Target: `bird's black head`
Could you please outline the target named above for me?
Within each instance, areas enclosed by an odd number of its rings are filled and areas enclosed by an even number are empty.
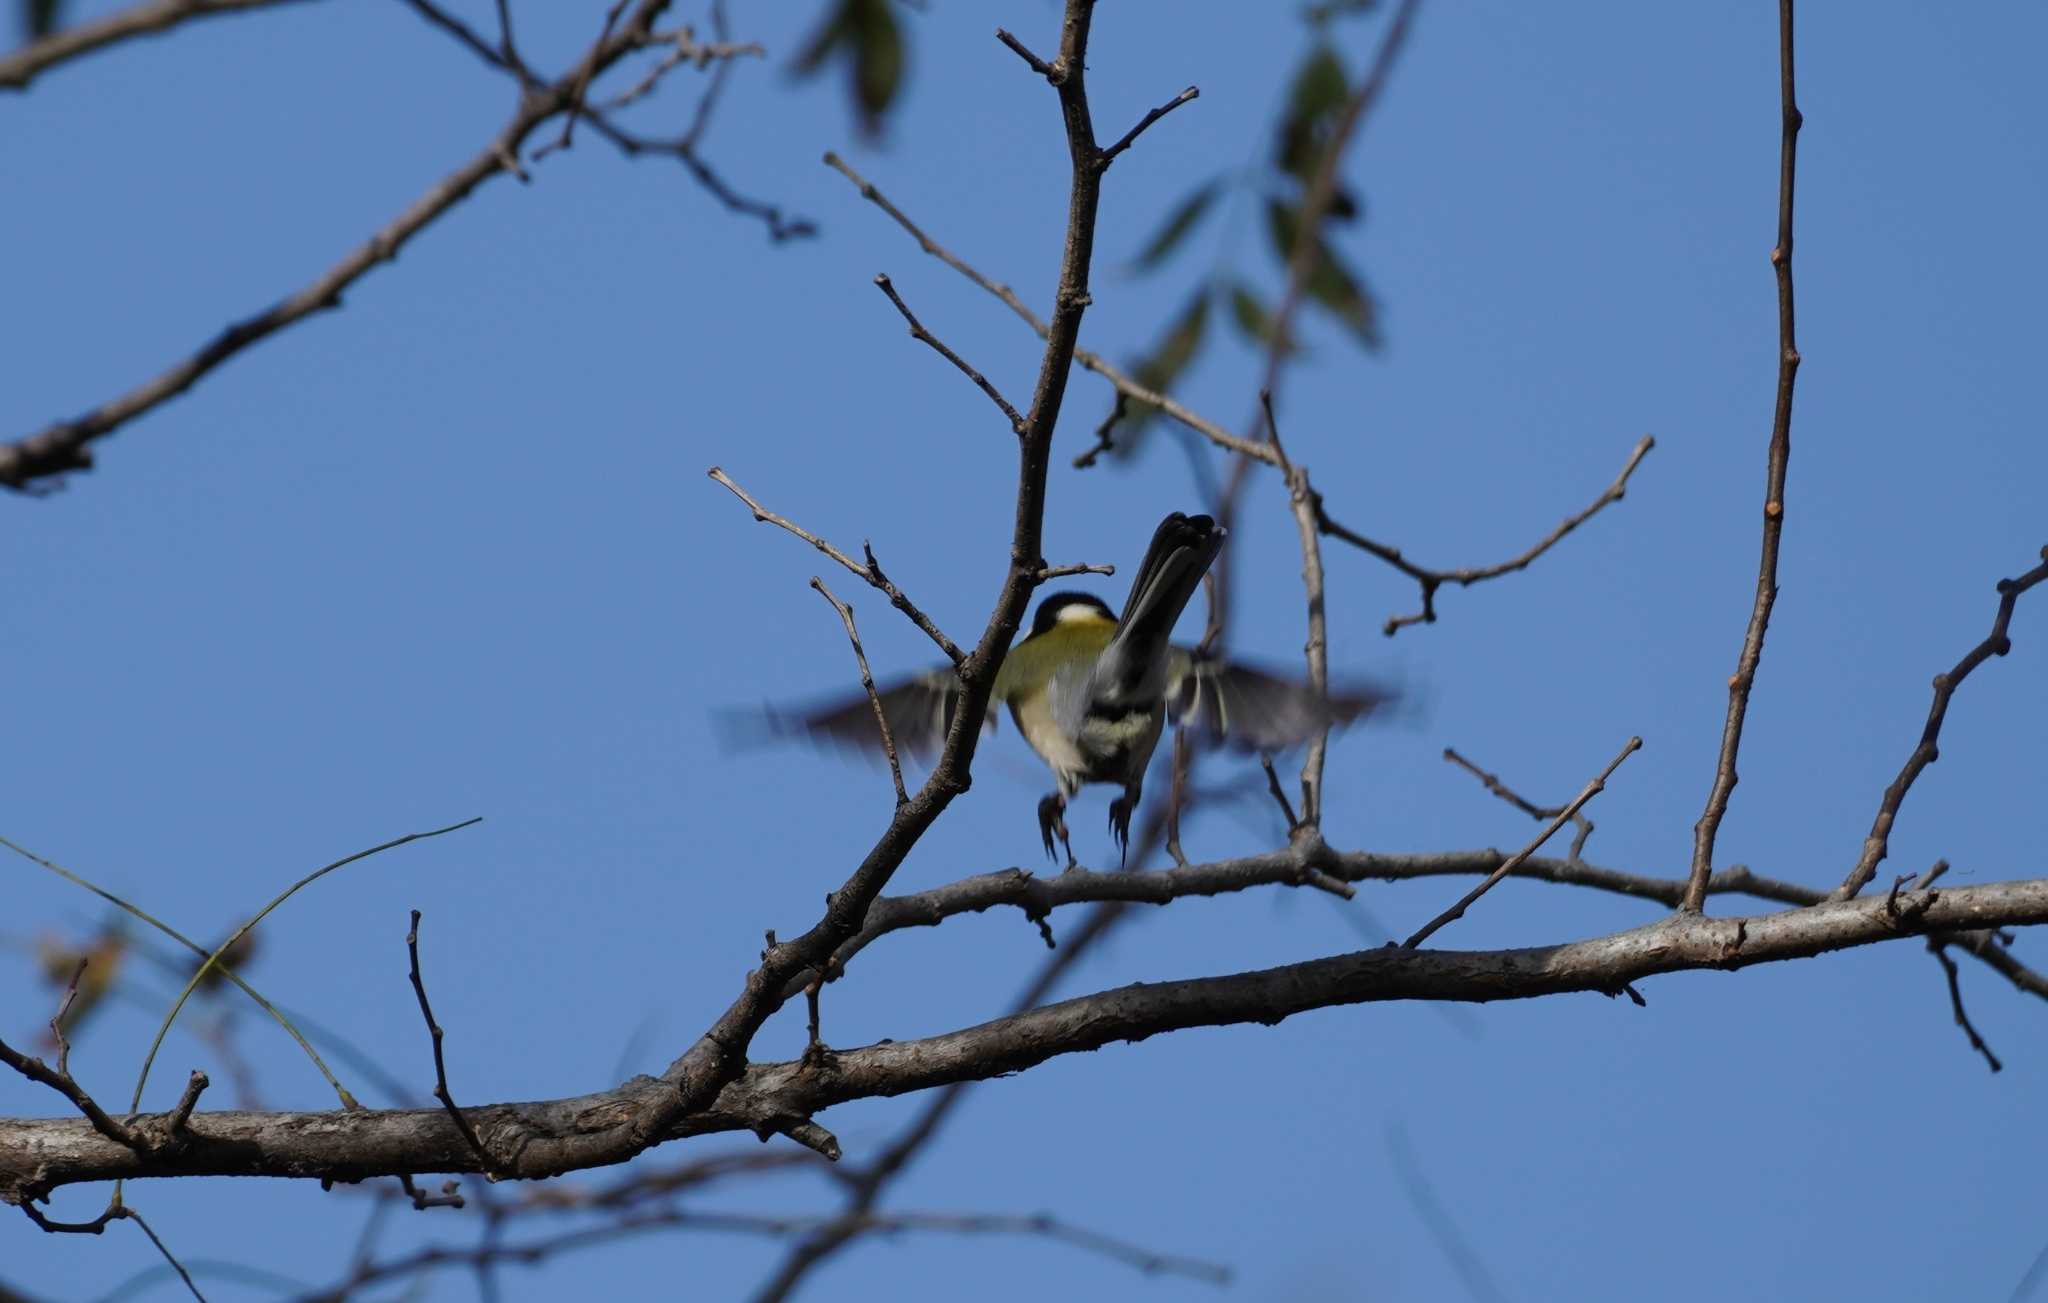
[[[1037,636],[1045,633],[1063,620],[1097,618],[1114,623],[1115,616],[1110,607],[1102,599],[1091,594],[1075,592],[1062,592],[1046,596],[1038,606],[1031,630],[1031,636]]]

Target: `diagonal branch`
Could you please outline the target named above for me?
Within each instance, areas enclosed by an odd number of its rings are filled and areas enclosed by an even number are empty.
[[[1795,306],[1792,267],[1797,138],[1803,119],[1795,101],[1794,0],[1779,0],[1781,129],[1777,243],[1769,256],[1776,276],[1779,358],[1774,419],[1767,457],[1767,478],[1756,594],[1735,673],[1728,679],[1729,700],[1714,778],[1703,814],[1696,824],[1688,890],[1680,908],[1694,914],[1702,908],[1718,830],[1738,780],[1737,763],[1746,713],[1777,592],[1777,572],[1784,513],[1794,388],[1801,359],[1795,340]]]
[[[291,0],[147,0],[123,10],[56,31],[28,45],[0,56],[0,90],[25,90],[35,76],[80,56],[138,37],[162,33],[189,20],[275,6]]]
[[[1885,790],[1877,814],[1856,863],[1835,894],[1837,898],[1854,897],[1871,879],[1889,850],[1889,834],[1906,795],[1922,771],[1938,759],[1938,741],[1951,698],[1964,679],[1990,657],[2007,655],[2011,646],[2008,629],[2019,596],[2048,578],[2048,545],[2041,549],[2042,564],[2014,579],[2003,579],[1996,585],[2000,598],[1991,632],[1959,660],[1951,670],[1934,678],[1932,703],[1920,737],[1897,777]]]
[[[835,153],[827,152],[822,161],[847,178],[859,191],[910,235],[924,252],[939,260],[1003,303],[1043,339],[1049,327],[1010,286],[993,280],[931,237],[886,196]],[[1168,396],[1142,385],[1098,354],[1076,348],[1073,362],[1107,379],[1122,398],[1152,406],[1225,449],[1270,464],[1278,464],[1272,450],[1262,441],[1246,439],[1203,417]],[[1097,432],[1099,442],[1107,430]]]
[[[1514,856],[1509,858],[1451,907],[1440,914],[1402,943],[1404,949],[1414,949],[1442,927],[1464,915],[1465,910],[1531,856],[1573,815],[1594,796],[1603,791],[1606,781],[1621,764],[1642,745],[1641,737],[1632,737],[1608,765],[1566,806],[1559,811],[1532,842]]]
[[[912,336],[927,344],[966,376],[1002,411],[1015,435],[1023,436],[1025,429],[1024,418],[982,373],[924,327],[900,296],[887,274],[878,274],[873,280],[907,322]]]
[[[653,21],[669,0],[640,0],[633,13],[619,29],[597,44],[561,79],[525,93],[511,118],[482,150],[429,189],[358,248],[313,281],[260,312],[230,324],[211,341],[150,380],[76,418],[55,423],[30,436],[0,446],[0,486],[26,491],[41,481],[93,466],[90,445],[180,394],[217,367],[253,345],[317,313],[341,307],[344,292],[380,264],[392,261],[411,239],[488,180],[504,172],[519,171],[518,155],[529,134],[576,102],[575,88],[642,46]]]
[[[872,707],[891,775],[898,805],[905,803],[908,799],[893,734],[859,637],[851,607],[836,597],[820,578],[814,576],[809,583],[834,609],[841,619],[857,660],[861,682]]]
[[[713,466],[706,472],[710,478],[724,486],[748,506],[757,522],[773,524],[801,539],[889,597],[891,604],[904,613],[922,631],[935,642],[958,669],[968,657],[882,572],[870,546],[865,549],[866,564],[857,562],[827,541],[789,520],[765,508],[718,467]]]

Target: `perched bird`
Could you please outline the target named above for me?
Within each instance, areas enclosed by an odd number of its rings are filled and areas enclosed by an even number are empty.
[[[1168,719],[1185,726],[1199,739],[1269,753],[1300,743],[1324,726],[1347,723],[1387,698],[1375,691],[1324,697],[1304,683],[1194,653],[1169,641],[1173,629],[1225,540],[1226,531],[1209,516],[1171,513],[1161,522],[1135,575],[1121,616],[1096,596],[1074,592],[1051,593],[1040,602],[1029,635],[1011,649],[998,673],[991,702],[1004,704],[1028,744],[1053,772],[1057,787],[1037,806],[1041,837],[1050,858],[1057,838],[1071,867],[1075,862],[1063,816],[1070,797],[1084,784],[1116,784],[1124,790],[1109,806],[1109,827],[1121,850],[1127,850],[1130,820],[1138,805],[1146,770]],[[897,750],[923,759],[938,754],[961,698],[960,680],[947,666],[877,689]],[[767,713],[768,730],[777,736],[801,735],[875,751],[881,740],[871,701],[865,692],[818,707]],[[984,726],[994,732],[997,717],[991,711]]]

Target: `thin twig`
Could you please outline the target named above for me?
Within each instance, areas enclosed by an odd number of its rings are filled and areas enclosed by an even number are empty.
[[[1919,739],[1896,778],[1885,789],[1878,812],[1856,863],[1834,895],[1838,900],[1853,897],[1870,881],[1889,849],[1889,835],[1906,795],[1923,770],[1939,758],[1938,741],[1949,704],[1957,687],[1980,665],[1993,656],[2003,656],[2010,651],[2009,624],[2019,597],[2048,578],[2048,545],[2041,549],[2042,564],[2014,579],[2005,579],[1998,582],[1999,603],[1991,632],[1960,659],[1953,668],[1933,679],[1933,699]]]
[[[1695,914],[1703,907],[1717,833],[1738,780],[1737,763],[1745,718],[1777,591],[1777,573],[1784,514],[1794,388],[1801,359],[1795,340],[1795,303],[1792,271],[1797,138],[1803,119],[1795,98],[1794,0],[1779,0],[1779,43],[1781,120],[1777,242],[1770,255],[1777,286],[1778,359],[1775,409],[1767,459],[1767,476],[1756,592],[1736,671],[1727,681],[1728,704],[1713,783],[1702,815],[1696,825],[1688,889],[1680,909]]]
[[[996,388],[985,376],[929,331],[909,309],[886,274],[878,274],[873,280],[907,322],[912,336],[926,343],[970,379],[1002,412],[1008,421],[1014,434],[1021,436],[1025,430],[1024,417]]]
[[[1291,511],[1296,522],[1303,562],[1302,574],[1307,608],[1307,635],[1304,648],[1309,688],[1319,698],[1326,696],[1328,643],[1324,573],[1316,517],[1316,496],[1310,485],[1306,468],[1293,463],[1284,451],[1274,415],[1271,389],[1261,390],[1260,399],[1265,418],[1268,439],[1286,479]],[[1322,805],[1322,787],[1329,729],[1327,719],[1310,738],[1300,774],[1302,804],[1300,819],[1293,829],[1319,830]]]
[[[510,120],[468,161],[444,177],[346,257],[311,282],[259,312],[230,324],[208,343],[148,381],[78,417],[54,423],[36,433],[0,446],[0,487],[29,490],[40,481],[93,466],[90,445],[188,389],[215,368],[260,341],[316,313],[341,307],[344,292],[379,265],[391,261],[417,234],[495,175],[518,170],[517,156],[527,137],[545,122],[570,107],[573,88],[638,49],[648,26],[668,0],[642,0],[630,20],[604,41],[595,44],[561,80],[523,95]]]
[[[720,41],[702,45],[695,42],[693,30],[686,26],[669,35],[668,40],[674,48],[635,85],[605,103],[606,110],[616,110],[628,106],[651,93],[668,73],[686,62],[701,70],[714,61],[728,61],[746,56],[766,57],[766,50],[760,43]]]
[[[1106,169],[1113,160],[1124,151],[1148,128],[1171,111],[1199,97],[1199,88],[1191,84],[1175,97],[1150,111],[1121,138],[1101,154],[1097,162],[1098,169]]]
[[[169,1265],[173,1268],[193,1297],[201,1302],[205,1303],[205,1297],[198,1288],[189,1272],[151,1227],[138,1211],[122,1204],[119,1209],[119,1215],[122,1219],[134,1222],[144,1233]]]
[[[871,704],[892,778],[897,804],[903,805],[908,799],[892,731],[859,637],[851,607],[836,597],[819,577],[813,576],[809,583],[838,613],[851,643],[859,669],[861,682]]]
[[[52,31],[41,39],[0,56],[0,90],[23,90],[41,73],[81,55],[136,37],[158,33],[189,20],[282,4],[288,0],[149,0],[108,15]]]
[[[444,1052],[444,1031],[434,1018],[422,977],[418,949],[418,927],[423,914],[414,908],[410,914],[410,925],[406,940],[409,957],[409,975],[425,1023],[430,1034],[436,1079],[432,1094],[452,1119],[477,1160],[487,1178],[495,1179],[496,1165],[487,1152],[472,1124],[454,1101],[447,1081]]]
[[[862,196],[876,205],[916,241],[924,252],[933,256],[1006,305],[1042,339],[1050,328],[1009,285],[993,280],[937,242],[882,193],[836,154],[827,152],[822,160],[854,184]],[[1149,405],[1200,434],[1221,448],[1263,462],[1274,463],[1273,451],[1262,441],[1245,439],[1204,418],[1167,395],[1142,385],[1098,354],[1077,347],[1072,362],[1109,380],[1118,394],[1127,400]],[[1099,444],[1106,436],[1107,426],[1097,432]]]
[[[1563,806],[1544,807],[1535,805],[1506,786],[1497,775],[1480,767],[1450,747],[1444,747],[1443,759],[1464,769],[1480,781],[1488,792],[1539,821],[1557,816],[1565,810]],[[1583,848],[1595,829],[1595,825],[1580,810],[1569,814],[1576,831],[1567,859],[1581,863]]]
[[[1641,737],[1632,737],[1599,775],[1553,819],[1533,841],[1503,863],[1455,904],[1432,920],[1403,943],[1402,948],[1412,950],[1442,927],[1463,916],[1466,909],[1531,856],[1565,823],[1568,817],[1604,789],[1606,781],[1625,759],[1642,746]]]
[[[1093,466],[1102,454],[1114,451],[1113,430],[1128,414],[1130,397],[1119,389],[1116,394],[1111,410],[1097,428],[1095,435],[1096,442],[1091,448],[1075,457],[1072,464],[1075,469],[1087,469]]]
[[[773,524],[805,541],[887,596],[892,604],[938,645],[957,668],[966,660],[966,654],[945,635],[881,570],[870,546],[865,549],[866,565],[857,562],[828,542],[784,517],[769,511],[715,465],[706,472],[710,478],[724,486],[748,506],[757,522]]]
[[[1957,964],[1946,954],[1945,945],[1940,937],[1929,938],[1928,948],[1944,970],[1955,1022],[1967,1036],[1970,1046],[1984,1058],[1991,1072],[1996,1073],[2002,1071],[2003,1064],[1982,1038],[1967,1015],[1960,991],[1960,976]]]
[[[561,132],[555,141],[540,148],[534,156],[537,161],[554,150],[565,150],[571,147],[574,127],[584,111],[590,84],[597,70],[594,65],[586,62],[579,77],[569,91],[567,107]],[[606,13],[597,41],[599,47],[605,43],[630,0],[616,0]],[[505,30],[507,40],[503,48],[507,64],[516,66],[518,61],[511,51],[509,40],[510,30],[508,25]],[[500,14],[504,13],[501,1]]]
[[[79,978],[85,970],[86,961],[81,958],[57,1012],[49,1024],[56,1039],[58,1067],[53,1069],[40,1058],[23,1054],[0,1040],[0,1062],[32,1081],[45,1086],[64,1096],[91,1124],[94,1130],[116,1143],[140,1153],[146,1152],[148,1147],[142,1137],[107,1113],[68,1071],[68,1041],[63,1032],[62,1019],[74,999]]]
[[[1648,452],[1656,445],[1653,437],[1646,435],[1635,445],[1618,476],[1589,506],[1570,516],[1532,546],[1512,559],[1493,565],[1443,570],[1426,568],[1406,559],[1401,550],[1358,533],[1331,518],[1319,496],[1314,503],[1319,531],[1348,543],[1387,563],[1417,582],[1421,592],[1421,609],[1413,614],[1391,616],[1381,628],[1390,637],[1406,626],[1436,621],[1435,598],[1439,588],[1446,584],[1465,586],[1522,570],[1598,512],[1624,497],[1628,480]]]
[[[1056,578],[1080,575],[1090,575],[1113,576],[1117,571],[1113,564],[1102,564],[1082,563],[1043,567],[1036,572],[1036,578],[1041,582]]]
[[[999,28],[995,31],[997,39],[1024,60],[1031,69],[1051,83],[1057,86],[1061,78],[1060,72],[1026,48],[1017,38],[1005,29]]]

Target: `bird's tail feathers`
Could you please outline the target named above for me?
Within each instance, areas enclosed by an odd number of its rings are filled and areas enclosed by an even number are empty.
[[[1098,663],[1098,692],[1113,696],[1136,693],[1149,675],[1163,674],[1165,651],[1173,629],[1224,542],[1227,532],[1208,515],[1187,516],[1175,511],[1161,522],[1134,578],[1116,633]]]

